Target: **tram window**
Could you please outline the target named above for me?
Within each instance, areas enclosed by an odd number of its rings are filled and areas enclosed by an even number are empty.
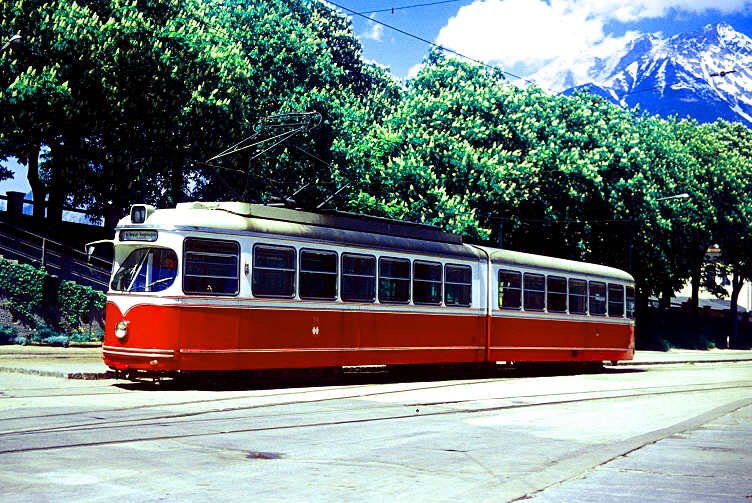
[[[587,283],[585,280],[575,279],[569,279],[569,310],[571,314],[587,314]]]
[[[300,251],[300,259],[299,294],[301,298],[310,299],[321,299],[332,300],[336,299],[337,293],[337,254],[333,252],[306,250]]]
[[[260,245],[255,245],[253,256],[252,289],[253,296],[266,297],[280,297],[289,298],[294,296],[295,290],[295,249],[286,247],[276,247]]]
[[[376,264],[375,257],[350,254],[342,254],[341,298],[346,301],[367,302],[373,302],[375,299],[375,290]]]
[[[567,281],[564,277],[548,276],[547,279],[547,303],[549,312],[567,312]]]
[[[405,259],[387,258],[380,258],[379,263],[379,300],[382,302],[396,302],[405,303],[409,302],[410,296],[410,261]]]
[[[173,284],[178,272],[177,267],[177,255],[172,249],[152,247],[150,248],[139,248],[129,254],[113,277],[110,286],[112,290],[138,292],[154,292],[163,291]]]
[[[606,284],[601,282],[590,282],[589,287],[589,295],[590,313],[591,315],[604,316],[606,313]]]
[[[634,319],[635,317],[635,288],[630,286],[626,286],[626,314],[627,318]]]
[[[233,241],[211,240],[189,238],[185,240],[184,257],[184,268],[183,289],[185,293],[220,295],[234,295],[238,293],[239,288],[239,244]]]
[[[440,263],[435,263],[416,261],[413,264],[413,298],[415,303],[426,304],[441,304],[442,294],[442,267]]]
[[[447,264],[445,268],[445,305],[450,306],[470,306],[472,298],[472,269],[468,266]]]
[[[543,311],[545,308],[545,279],[544,275],[527,273],[524,276],[524,309],[534,311]]]
[[[612,317],[624,317],[624,288],[622,285],[609,283],[608,288],[608,314]]]
[[[499,270],[499,307],[506,309],[519,309],[521,305],[522,279],[522,275],[519,271],[505,270]]]

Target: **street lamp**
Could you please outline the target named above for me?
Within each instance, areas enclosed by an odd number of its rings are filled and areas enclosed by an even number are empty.
[[[16,34],[10,37],[6,43],[4,44],[0,50],[0,52],[3,52],[9,48],[15,48],[19,46],[23,43],[23,39],[21,35]]]
[[[655,200],[658,201],[673,199],[677,199],[688,200],[690,197],[690,195],[686,193],[682,193],[684,194],[680,194],[658,198]]]

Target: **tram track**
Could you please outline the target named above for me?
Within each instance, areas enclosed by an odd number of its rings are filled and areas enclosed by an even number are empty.
[[[279,391],[279,388],[253,389],[250,394],[244,394],[226,397],[213,397],[204,399],[152,404],[137,405],[128,407],[116,407],[60,413],[31,415],[0,418],[0,426],[3,422],[24,420],[43,419],[58,417],[74,417],[83,415],[102,414],[113,412],[119,413],[157,408],[176,407],[252,399],[277,398],[288,396],[298,396],[313,393],[331,393],[340,390],[354,390],[371,388],[376,385],[393,385],[406,386],[411,383],[387,382],[371,382],[357,385],[332,385],[317,387],[303,387]],[[441,382],[427,386],[425,382],[418,382],[413,386],[369,393],[361,393],[341,395],[315,400],[284,401],[277,404],[265,404],[261,406],[279,406],[344,399],[369,398],[416,391],[437,390],[477,384],[488,384],[513,381],[521,378],[517,377],[507,377]],[[73,393],[45,395],[2,396],[6,400],[65,398],[99,397],[105,395],[123,396],[122,391],[116,392],[90,393]],[[446,405],[454,403],[471,402],[478,400],[461,400],[414,404],[419,406],[434,405]],[[154,392],[163,390],[156,389],[148,391],[140,390],[135,391],[146,393],[143,397],[148,397]],[[228,391],[221,388],[203,388],[198,391]],[[206,411],[202,413],[219,412],[241,408],[228,408]],[[168,391],[171,392],[194,391],[193,387]],[[47,389],[35,389],[35,391],[46,391]],[[500,399],[492,397],[485,400]]]
[[[119,413],[157,408],[175,407],[251,399],[276,398],[288,396],[297,396],[314,392],[326,393],[338,390],[341,387],[324,387],[320,388],[300,388],[293,391],[287,391],[276,393],[272,389],[269,395],[245,395],[175,402],[169,403],[138,405],[129,407],[119,407],[50,414],[21,416],[9,418],[0,418],[0,426],[4,422],[11,421],[40,419],[46,419],[58,417],[75,417],[83,415],[104,414],[111,412]],[[455,382],[433,386],[425,386],[425,382],[410,388],[403,388],[387,391],[380,391],[372,393],[362,393],[338,396],[316,400],[301,400],[282,402],[278,404],[262,405],[247,408],[253,408],[262,406],[289,405],[344,399],[356,399],[430,389],[438,389],[482,383],[488,383],[511,380],[510,378],[490,379]],[[83,395],[78,393],[68,395],[55,395],[54,398],[67,397],[100,396],[100,394]],[[350,384],[346,390],[370,388],[374,384],[364,384],[354,387]],[[17,399],[38,398],[49,398],[42,395],[18,397]],[[233,409],[218,409],[217,412]],[[207,411],[203,413],[210,413],[215,411]],[[111,393],[119,395],[123,393]]]
[[[284,411],[268,414],[271,407],[295,407],[305,404],[321,405],[331,401],[373,398],[389,394],[423,390],[427,388],[404,389],[364,394],[354,394],[310,400],[293,400],[271,403],[154,415],[150,417],[123,418],[37,428],[12,429],[0,433],[2,444],[0,455],[37,451],[112,445],[149,441],[176,440],[217,435],[277,431],[301,428],[318,428],[384,421],[407,420],[418,417],[439,416],[459,414],[480,414],[529,407],[541,407],[593,401],[616,400],[661,395],[723,391],[750,387],[748,382],[705,383],[700,385],[663,386],[647,388],[634,388],[549,394],[486,397],[482,399],[423,403],[404,402],[378,403],[365,408],[361,403],[350,419],[336,419],[330,416],[340,414],[334,407],[311,411],[310,406],[304,411]],[[168,428],[180,428],[181,433],[144,435],[142,429],[155,427]],[[201,400],[187,403],[200,404],[217,400]],[[250,411],[264,411],[260,414],[241,414]],[[84,414],[95,415],[96,411],[88,411]],[[311,420],[312,415],[318,419]]]
[[[114,385],[125,390],[150,392],[163,391],[172,392],[195,391],[260,391],[281,389],[339,387],[346,386],[350,387],[400,383],[405,382],[426,382],[418,379],[406,380],[393,377],[367,379],[368,374],[354,374],[323,381],[313,377],[309,379],[271,379],[260,381],[245,381],[237,379],[217,384],[209,378],[183,381],[170,379],[153,382],[147,379],[128,381],[116,381]],[[60,387],[34,388],[30,390],[6,388],[0,392],[0,399],[17,399],[101,396],[102,395],[120,395],[123,391],[106,391],[87,393],[79,392],[85,389],[106,389],[103,385],[77,386],[74,393],[67,389],[62,393],[55,393]],[[485,377],[471,377],[473,373],[468,373],[468,377],[446,375],[436,378],[437,383],[452,380],[462,380],[462,383],[485,382],[492,380],[502,380],[521,377],[515,374],[511,376]],[[502,372],[516,372],[510,369]],[[27,394],[26,391],[31,391],[36,394]]]

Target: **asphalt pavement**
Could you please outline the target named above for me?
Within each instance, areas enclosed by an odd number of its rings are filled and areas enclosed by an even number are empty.
[[[3,492],[0,501],[108,501],[115,498],[144,501],[237,501],[256,490],[267,501],[329,502],[334,501],[529,501],[533,503],[664,503],[677,502],[720,503],[752,501],[752,397],[748,379],[752,350],[706,350],[638,351],[633,361],[618,363],[627,369],[615,375],[620,389],[632,386],[643,391],[626,402],[618,400],[557,399],[540,411],[522,403],[574,388],[580,393],[611,392],[609,376],[566,376],[562,378],[474,381],[458,385],[399,390],[403,383],[391,383],[387,393],[360,394],[322,404],[322,394],[342,393],[338,388],[282,389],[274,415],[260,413],[257,405],[273,399],[277,391],[227,392],[219,398],[239,400],[227,409],[228,417],[183,421],[205,405],[214,414],[224,413],[203,390],[148,392],[105,384],[59,381],[69,392],[57,397],[54,388],[48,398],[38,389],[14,402],[10,393],[3,399],[5,427],[0,475]],[[0,345],[0,379],[9,388],[23,376],[10,376],[9,372],[72,379],[105,379],[113,377],[101,359],[101,346],[63,347]],[[20,448],[11,453],[14,416],[23,416],[24,428],[32,428],[28,421],[68,421],[89,406],[98,410],[79,431],[69,425],[41,424],[37,433],[16,432]],[[38,446],[45,442],[85,442],[87,449],[57,449],[53,455]],[[106,398],[110,405],[103,412],[91,390],[113,388]],[[676,396],[664,390],[671,387],[687,388],[689,381],[706,387]],[[152,424],[139,416],[154,405],[159,421]],[[639,372],[633,367],[655,365],[654,372]],[[162,461],[167,457],[180,463],[181,471]],[[489,410],[468,415],[473,405]],[[67,400],[73,409],[57,409]],[[223,470],[205,470],[222,462]],[[146,471],[131,468],[140,464],[151,468]],[[662,392],[650,393],[658,381]],[[55,414],[38,413],[53,407]],[[382,423],[392,414],[388,429]],[[113,442],[110,435],[126,435]],[[168,416],[160,407],[170,405]],[[112,427],[122,421],[128,428]],[[242,409],[255,411],[242,417]],[[536,390],[545,385],[544,396]]]
[[[107,379],[115,376],[103,362],[101,346],[96,345],[62,348],[62,347],[6,345],[0,347],[0,372],[9,372],[72,379]],[[706,350],[637,351],[634,360],[618,362],[618,366],[630,366],[676,364],[690,364],[752,361],[752,350],[737,350],[713,349]]]

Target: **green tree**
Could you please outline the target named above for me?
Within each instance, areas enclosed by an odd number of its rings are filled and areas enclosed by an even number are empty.
[[[482,241],[498,243],[502,230],[504,246],[573,258],[613,259],[601,256],[614,246],[595,242],[608,242],[606,224],[617,220],[628,222],[647,182],[632,169],[638,157],[633,146],[640,140],[633,126],[635,115],[584,93],[571,97],[550,97],[537,88],[520,89],[505,82],[501,71],[453,60],[434,51],[418,76],[409,83],[400,105],[383,124],[374,128],[356,147],[360,161],[352,159],[360,171],[359,178],[370,182],[352,201],[352,209],[436,224]],[[628,254],[625,238],[620,265],[625,266]],[[629,235],[624,225],[623,237]]]
[[[635,274],[644,286],[643,299],[650,295],[662,296],[668,300],[682,287],[691,276],[691,263],[698,245],[688,238],[688,234],[697,231],[696,225],[700,223],[696,216],[702,202],[692,196],[688,201],[671,197],[686,193],[694,194],[696,188],[693,180],[683,175],[685,168],[697,164],[680,132],[685,131],[690,137],[696,123],[642,116],[634,124],[638,138],[636,149],[638,162],[636,166],[640,171],[646,182],[641,194],[645,203],[636,217],[638,229],[634,235]]]
[[[732,326],[730,339],[732,345],[738,345],[738,322],[737,318],[739,293],[745,282],[752,280],[752,183],[748,174],[752,168],[752,158],[749,153],[752,146],[752,131],[742,124],[719,121],[712,126],[720,145],[716,153],[718,168],[713,175],[712,186],[708,186],[716,212],[710,227],[713,243],[719,246],[720,254],[715,261],[705,266],[707,270],[712,270],[713,275],[731,278],[730,291],[723,285],[717,284],[714,277],[704,283],[706,288],[720,297],[730,296],[730,310]]]
[[[448,58],[434,51],[417,77],[408,82],[398,107],[354,145],[348,159],[362,182],[348,204],[351,210],[434,224],[483,242],[526,251],[611,265],[633,272],[644,301],[650,295],[672,294],[691,278],[697,279],[714,222],[725,212],[718,199],[727,198],[727,186],[720,183],[728,163],[719,162],[718,152],[727,148],[713,127],[691,121],[650,117],[635,110],[624,110],[586,92],[568,96],[550,96],[535,88],[520,89],[505,82],[500,71]],[[692,195],[688,201],[669,198],[682,192]]]
[[[216,181],[215,168],[194,161],[206,160],[227,146],[252,133],[253,125],[263,116],[282,111],[318,111],[323,117],[322,126],[297,145],[279,148],[251,162],[248,156],[218,167],[230,173],[240,172],[248,198],[265,199],[270,192],[259,172],[275,178],[289,195],[307,181],[318,188],[310,198],[315,201],[343,179],[330,165],[335,160],[331,146],[341,131],[364,129],[350,120],[366,121],[370,114],[359,111],[368,105],[371,95],[388,96],[397,93],[397,84],[386,73],[360,60],[360,48],[346,19],[318,1],[276,0],[260,3],[229,1],[220,4],[191,0],[102,0],[80,4],[69,0],[54,4],[41,0],[18,0],[0,5],[5,32],[21,32],[25,38],[24,51],[1,57],[0,103],[4,107],[0,155],[14,155],[30,163],[29,175],[36,201],[43,201],[49,192],[49,219],[59,219],[63,202],[86,204],[103,217],[140,199],[162,206],[181,201],[190,188],[199,196],[216,196],[227,191]],[[49,149],[42,166],[34,166],[40,147]],[[321,160],[314,162],[303,150]]]
[[[350,142],[386,113],[399,96],[399,84],[380,68],[364,63],[360,57],[361,49],[353,34],[349,20],[320,2],[276,0],[259,4],[236,2],[232,10],[216,10],[218,23],[225,27],[230,38],[240,42],[251,64],[251,78],[243,95],[244,109],[249,111],[247,135],[256,121],[272,113],[314,111],[322,115],[321,123],[306,134],[251,160],[254,151],[227,159],[226,169],[219,172],[245,190],[245,197],[257,201],[267,200],[273,193],[263,178],[271,178],[287,197],[303,187],[309,187],[296,195],[297,202],[305,206],[315,206],[345,183],[353,179],[347,165]],[[201,184],[200,195],[224,190],[209,173]]]

